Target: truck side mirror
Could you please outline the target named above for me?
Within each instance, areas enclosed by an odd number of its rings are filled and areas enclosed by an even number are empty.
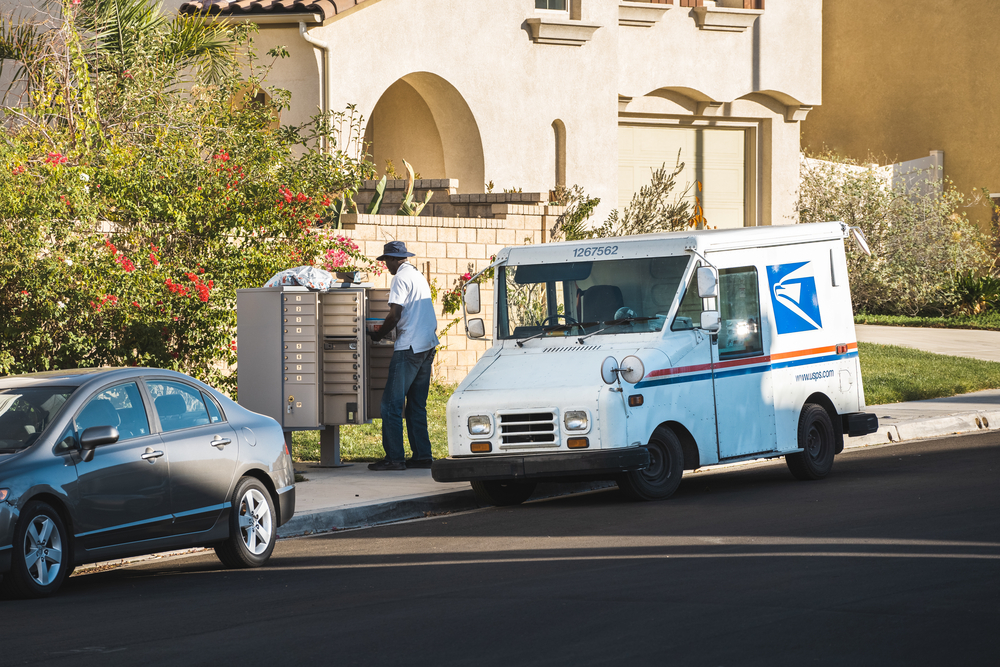
[[[721,326],[721,320],[719,311],[704,311],[701,313],[700,328],[714,334],[720,330]]]
[[[468,314],[479,314],[481,309],[480,298],[480,285],[477,283],[471,283],[466,286],[464,295],[465,309]]]
[[[485,337],[485,328],[484,321],[480,318],[476,318],[468,321],[467,326],[467,333],[470,338],[481,338]]]
[[[715,268],[706,266],[697,268],[697,278],[699,294],[699,298],[714,298],[718,296],[718,274]]]

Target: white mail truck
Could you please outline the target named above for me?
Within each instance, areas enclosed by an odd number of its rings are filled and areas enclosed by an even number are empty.
[[[844,243],[852,235],[863,246],[861,234],[838,222],[606,238],[505,248],[496,257],[493,297],[493,343],[449,399],[447,410],[449,457],[433,462],[432,477],[439,482],[470,481],[481,499],[497,505],[519,504],[529,498],[537,482],[613,479],[625,494],[639,500],[667,499],[678,487],[684,470],[744,460],[784,457],[793,476],[810,481],[827,476],[847,437],[877,431],[877,416],[866,412],[848,281]],[[470,282],[465,293],[466,331],[471,338],[485,338],[478,283]]]

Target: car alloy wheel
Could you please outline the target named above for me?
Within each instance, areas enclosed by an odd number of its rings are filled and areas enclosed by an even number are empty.
[[[266,552],[273,537],[273,522],[269,504],[263,494],[257,488],[250,488],[246,492],[240,502],[239,517],[241,536],[246,547],[251,553],[258,556]]]

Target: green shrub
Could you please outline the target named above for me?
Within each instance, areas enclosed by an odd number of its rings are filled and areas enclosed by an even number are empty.
[[[360,124],[352,110],[298,127],[279,126],[274,119],[287,105],[287,92],[266,88],[267,69],[253,54],[251,29],[228,30],[181,18],[172,22],[150,19],[151,0],[112,3],[84,1],[81,5],[63,4],[63,15],[34,30],[10,23],[0,26],[0,50],[7,54],[36,54],[20,63],[21,106],[3,108],[4,136],[0,151],[0,374],[86,366],[144,365],[178,369],[235,390],[235,296],[238,288],[258,287],[279,269],[315,262],[340,241],[314,229],[329,215],[331,201],[375,173],[372,167],[347,149]],[[99,8],[117,4],[136,7],[119,40],[108,44]],[[337,150],[320,152],[317,140],[326,134]],[[330,135],[328,128],[347,120],[348,135]]]
[[[940,314],[951,313],[960,306],[957,278],[970,272],[981,272],[990,266],[989,240],[964,216],[962,195],[950,186],[939,192],[932,188],[892,189],[875,169],[862,167],[844,158],[826,155],[820,160],[803,160],[798,208],[800,223],[837,220],[862,228],[873,255],[869,258],[848,244],[848,263],[853,303],[856,311],[877,314],[914,315],[933,312]]]

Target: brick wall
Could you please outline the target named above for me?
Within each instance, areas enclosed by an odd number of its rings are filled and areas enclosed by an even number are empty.
[[[403,194],[404,181],[388,182],[379,215],[353,214],[343,216],[344,234],[354,240],[365,255],[374,258],[382,253],[384,243],[391,240],[405,241],[408,249],[417,255],[409,260],[443,291],[454,287],[456,279],[470,269],[474,273],[488,266],[490,257],[506,246],[549,242],[549,232],[564,208],[543,203],[549,197],[538,193],[454,194],[458,181],[424,179],[415,183],[415,199],[429,188],[435,192],[430,204],[418,217],[385,214],[390,210],[394,213]],[[435,364],[435,378],[448,383],[457,383],[463,379],[490,343],[466,338],[462,322],[457,322],[441,338],[442,345]],[[491,331],[493,287],[484,285],[483,300],[487,331]],[[374,185],[373,181],[355,198],[361,211],[371,201]],[[435,306],[438,314],[439,333],[460,314],[446,316],[441,313],[440,292]],[[387,274],[369,279],[378,287],[388,286],[392,276]]]

